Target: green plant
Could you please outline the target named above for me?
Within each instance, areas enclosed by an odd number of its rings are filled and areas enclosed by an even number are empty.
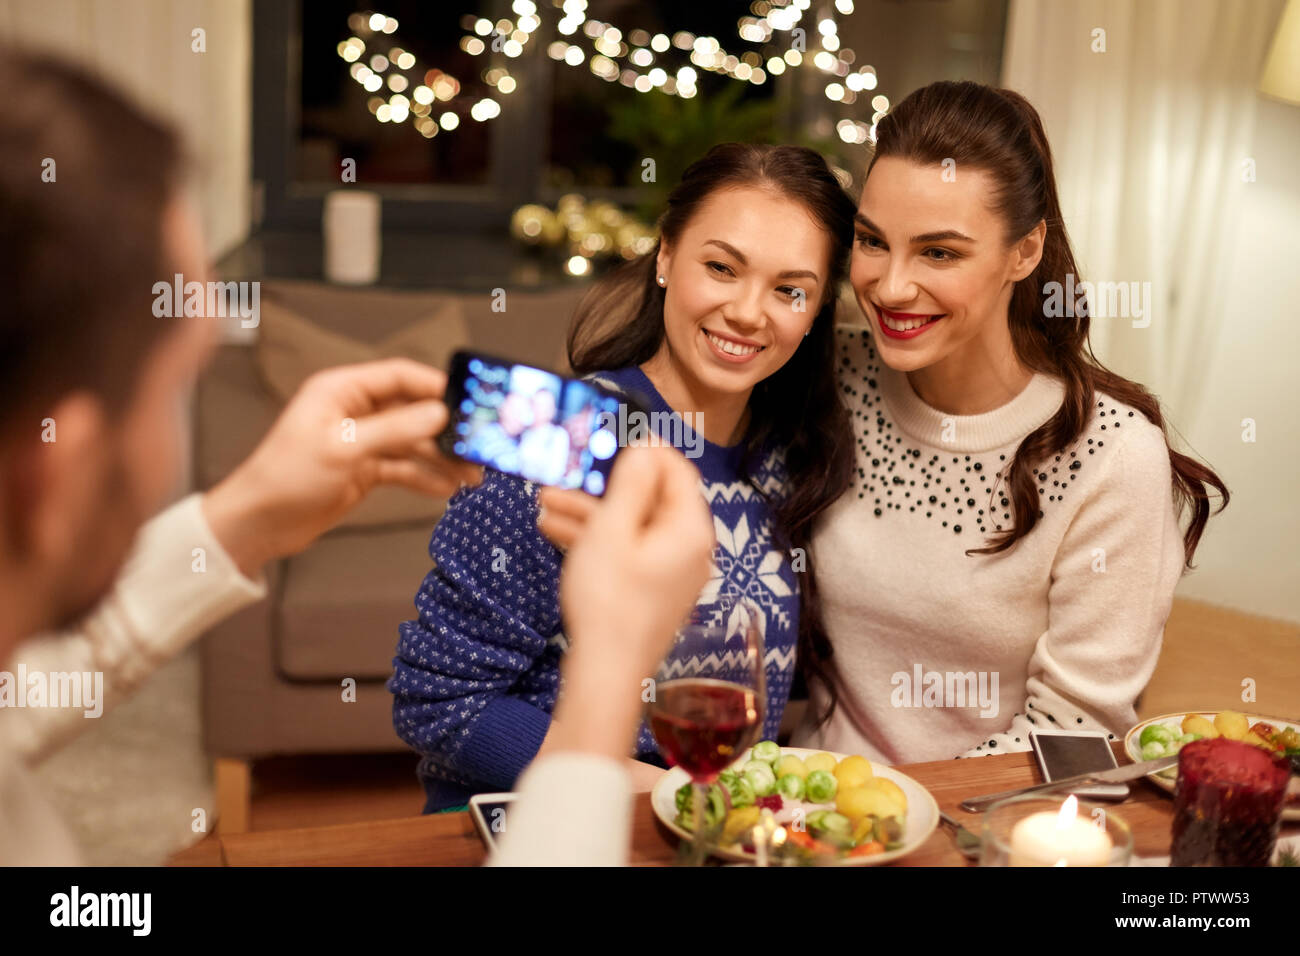
[[[732,81],[715,94],[684,98],[665,94],[657,90],[634,94],[610,110],[607,136],[632,147],[642,159],[654,159],[654,180],[645,182],[640,164],[634,174],[634,184],[638,189],[637,212],[651,222],[662,212],[669,192],[680,180],[687,167],[716,144],[726,142],[774,143],[787,140],[782,136],[779,108],[775,99],[742,102],[747,84]],[[814,148],[831,158],[836,144],[796,135],[791,141]]]

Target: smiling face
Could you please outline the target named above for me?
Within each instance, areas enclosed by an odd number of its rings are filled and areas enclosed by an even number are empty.
[[[769,189],[742,187],[721,190],[704,202],[673,243],[662,245],[658,258],[658,275],[665,277],[664,321],[665,337],[660,356],[688,395],[710,394],[747,395],[757,383],[772,375],[790,359],[811,326],[825,295],[832,255],[832,238],[800,204]]]
[[[889,156],[878,159],[866,179],[856,221],[850,279],[860,306],[872,325],[876,347],[883,361],[893,369],[909,372],[940,367],[971,369],[1003,360],[1012,353],[1007,314],[1014,283],[1030,275],[1041,257],[1044,230],[1041,224],[1024,237],[1007,237],[1005,221],[990,204],[996,182],[986,171],[959,169],[954,180],[946,182],[943,168]]]
[[[531,421],[532,415],[531,404],[527,396],[517,392],[509,392],[504,397],[498,409],[498,422],[507,435],[514,437],[522,433]]]
[[[533,395],[531,403],[532,407],[532,419],[534,427],[552,424],[557,410],[556,397],[547,389],[541,388]]]

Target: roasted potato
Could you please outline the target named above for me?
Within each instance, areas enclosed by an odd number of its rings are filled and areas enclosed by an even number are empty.
[[[908,802],[904,792],[894,781],[881,777],[875,777],[865,786],[878,788],[893,800],[900,808],[903,814],[907,811]]]
[[[837,764],[836,758],[828,752],[818,752],[802,760],[808,773],[818,770],[824,770],[830,772],[834,770]]]
[[[876,787],[860,786],[839,791],[836,801],[836,808],[844,816],[856,821],[866,816],[884,817],[904,815],[905,810],[882,790]]]
[[[1214,726],[1222,736],[1240,741],[1249,731],[1249,723],[1246,717],[1241,713],[1232,711],[1222,711],[1214,718]]]
[[[859,755],[844,757],[835,768],[833,773],[837,780],[840,789],[849,789],[860,786],[870,780],[874,776],[869,760]]]
[[[1195,714],[1190,714],[1182,721],[1181,730],[1183,734],[1192,733],[1198,734],[1205,739],[1213,739],[1221,735],[1210,720]]]
[[[783,756],[774,764],[774,771],[778,780],[784,776],[792,774],[804,780],[810,771],[802,759],[792,753]]]

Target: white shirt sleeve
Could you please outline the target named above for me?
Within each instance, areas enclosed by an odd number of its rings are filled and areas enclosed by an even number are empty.
[[[1134,703],[1155,670],[1175,590],[1184,566],[1184,549],[1172,497],[1172,480],[1167,447],[1159,428],[1135,428],[1109,464],[1109,469],[1067,529],[1053,565],[1048,598],[1048,628],[1037,641],[1029,663],[1024,712],[1014,715],[1006,730],[980,741],[959,756],[970,757],[1030,750],[1030,730],[1103,731],[1117,740],[1136,722]]]
[[[632,817],[632,791],[628,773],[620,760],[577,752],[557,752],[536,759],[521,776],[517,788],[518,798],[507,814],[497,849],[488,862],[492,866],[622,866],[628,862]]]
[[[201,510],[201,495],[196,493],[184,498],[143,525],[111,591],[79,625],[69,631],[32,638],[18,646],[8,667],[13,674],[90,673],[89,687],[98,699],[73,707],[13,707],[0,714],[0,742],[32,765],[88,726],[85,718],[97,716],[130,695],[151,673],[216,622],[266,595],[266,580],[249,581],[214,536]]]

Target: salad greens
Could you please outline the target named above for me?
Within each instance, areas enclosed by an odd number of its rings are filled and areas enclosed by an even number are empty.
[[[865,856],[901,848],[906,801],[895,784],[883,779],[875,790],[891,787],[898,793],[897,800],[879,796],[873,802],[860,799],[874,786],[869,780],[864,787],[853,780],[872,774],[863,757],[850,757],[837,762],[832,754],[817,753],[817,769],[807,770],[802,759],[784,754],[774,741],[763,741],[751,747],[748,760],[735,769],[724,770],[707,790],[703,825],[708,829],[720,828],[721,843],[739,842],[757,823],[763,808],[779,812],[787,801],[835,805],[835,809],[817,808],[805,814],[797,807],[793,821],[785,822],[785,850],[794,853],[834,853],[851,856]],[[692,784],[686,783],[675,794],[678,823],[686,830],[695,830]],[[884,808],[865,811],[866,806]],[[891,808],[898,803],[896,814]]]

